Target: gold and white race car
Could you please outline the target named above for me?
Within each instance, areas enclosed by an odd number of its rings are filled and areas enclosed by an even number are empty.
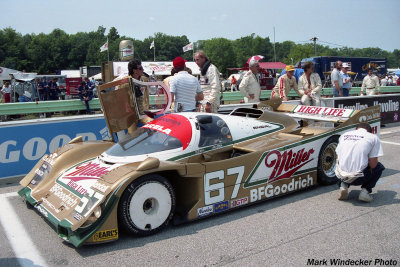
[[[34,206],[54,227],[59,236],[77,247],[83,244],[107,242],[118,239],[120,226],[137,237],[153,234],[164,228],[171,222],[176,224],[203,218],[300,190],[319,184],[331,184],[337,182],[334,171],[336,162],[335,150],[339,137],[343,132],[354,129],[359,122],[369,122],[377,134],[381,126],[379,105],[359,111],[324,107],[313,107],[269,101],[258,104],[251,108],[237,108],[228,115],[203,113],[181,113],[165,114],[137,128],[138,119],[142,118],[135,99],[135,86],[165,91],[155,97],[168,108],[168,91],[160,82],[146,83],[127,78],[101,86],[99,92],[107,124],[112,140],[82,142],[82,138],[77,138],[50,154],[43,157],[20,183],[24,187],[18,192],[29,204]]]

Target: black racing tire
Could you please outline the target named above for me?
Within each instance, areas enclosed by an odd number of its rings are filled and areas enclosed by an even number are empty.
[[[333,136],[326,140],[321,149],[318,157],[317,178],[319,184],[325,185],[329,185],[337,183],[338,179],[336,176],[335,172],[337,156],[336,153],[336,149],[339,140],[339,136]]]
[[[154,234],[166,227],[173,216],[176,204],[176,199],[174,191],[169,181],[165,178],[156,174],[150,174],[142,177],[134,181],[126,188],[121,197],[118,209],[118,214],[119,220],[122,225],[127,231],[136,236],[146,236]]]

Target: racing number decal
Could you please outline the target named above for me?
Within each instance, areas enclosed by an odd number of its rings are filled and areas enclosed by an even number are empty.
[[[211,180],[217,178],[220,180],[224,180],[224,171],[222,170],[221,170],[205,174],[204,181],[205,204],[206,205],[207,205],[220,202],[224,200],[225,199],[224,188],[224,183],[222,182],[217,183],[210,185]],[[218,190],[218,194],[214,196],[211,196],[211,192],[217,191],[215,190]]]
[[[210,184],[212,179],[224,180],[225,177],[223,169],[215,172],[206,173],[204,177],[204,193],[205,205],[208,205],[220,202],[225,200],[225,187],[224,182],[221,182]],[[242,180],[244,172],[244,166],[240,166],[236,167],[227,169],[227,176],[237,174],[237,176],[234,187],[231,197],[232,200],[237,197]],[[217,190],[217,194],[212,196],[211,193],[216,192]]]
[[[75,210],[76,212],[81,214],[85,217],[87,217],[90,213],[92,208],[96,206],[97,206],[98,202],[103,198],[103,195],[100,193],[93,190],[89,189],[87,195],[83,196],[80,202],[75,208]],[[95,199],[94,204],[90,205],[90,207],[88,210],[87,205],[90,202],[88,201],[93,201],[93,197]],[[84,214],[82,214],[85,210],[87,212]]]
[[[231,198],[232,199],[236,198],[238,194],[241,182],[243,177],[244,171],[244,166],[238,166],[240,167],[231,168],[227,170],[227,175],[232,175],[236,173],[238,174],[234,187]]]

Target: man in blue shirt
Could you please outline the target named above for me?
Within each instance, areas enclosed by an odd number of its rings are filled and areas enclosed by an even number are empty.
[[[348,73],[347,73],[350,68],[351,67],[347,64],[349,63],[343,63],[342,69],[341,72],[343,82],[342,91],[344,97],[349,96],[349,92],[351,88],[352,82],[351,84],[351,79]]]

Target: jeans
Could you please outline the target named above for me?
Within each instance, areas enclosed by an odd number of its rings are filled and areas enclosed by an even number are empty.
[[[374,188],[377,182],[381,176],[383,171],[386,168],[379,161],[377,165],[372,171],[372,173],[368,167],[363,170],[364,177],[361,177],[357,179],[348,185],[361,185],[361,188],[365,188],[370,194],[372,192],[372,188]],[[340,181],[339,184],[340,186]]]
[[[351,89],[347,88],[342,88],[342,93],[344,97],[350,96],[349,95],[349,90]]]
[[[333,97],[340,97],[339,92],[336,88],[335,86],[332,90]]]

